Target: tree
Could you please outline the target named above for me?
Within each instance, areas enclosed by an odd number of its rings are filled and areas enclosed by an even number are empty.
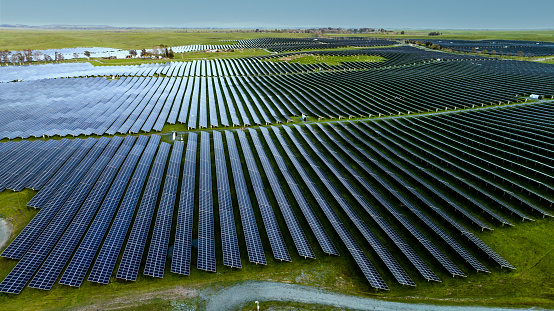
[[[518,51],[517,54],[519,57],[523,57],[524,56],[524,52],[522,51]]]
[[[40,59],[43,54],[42,52],[37,50],[36,52],[35,50],[33,54],[35,59],[37,62],[40,62]]]
[[[156,47],[152,47],[151,51],[152,55],[158,55],[159,53],[158,47],[154,46]]]
[[[10,60],[10,55],[12,52],[8,50],[3,50],[5,51],[0,51],[0,62],[6,63],[7,64]]]
[[[84,55],[88,58],[90,58],[91,54],[89,51],[84,51]]]
[[[400,34],[404,35],[406,33],[403,31],[401,31]]]
[[[79,57],[78,53],[73,53],[73,57],[76,61]]]
[[[148,55],[148,51],[147,53],[146,49],[142,49],[141,52],[140,56],[143,57],[149,56]]]
[[[491,53],[491,55],[496,55],[496,50],[492,50]]]
[[[170,48],[169,50],[168,57],[172,59],[175,57],[174,51]]]
[[[23,63],[25,59],[23,54],[20,52],[13,54],[10,58],[13,63],[17,63],[21,64]]]
[[[51,62],[53,60],[51,56],[48,54],[44,54],[44,61],[47,62]]]
[[[57,51],[55,51],[55,61],[60,61],[64,60],[64,58],[63,54]]]
[[[33,51],[29,49],[27,49],[23,51],[23,53],[24,61],[30,63],[33,61]]]
[[[484,49],[482,52],[482,54],[487,54],[488,52],[488,50]]]
[[[131,57],[136,57],[137,55],[137,51],[133,49],[131,50],[129,50],[129,55],[133,56]]]

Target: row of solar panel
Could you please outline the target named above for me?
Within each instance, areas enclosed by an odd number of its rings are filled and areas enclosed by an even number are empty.
[[[37,172],[34,165],[1,167],[2,180],[48,180],[28,205],[42,209],[4,251],[2,256],[21,260],[0,285],[3,292],[19,293],[30,280],[29,286],[49,290],[61,275],[60,283],[75,286],[81,284],[90,269],[89,281],[107,284],[117,264],[117,258],[122,254],[116,277],[135,281],[142,262],[146,259],[144,274],[163,277],[176,198],[180,196],[171,265],[172,273],[190,274],[192,251],[194,213],[198,210],[198,269],[216,271],[215,223],[213,206],[212,151],[213,144],[224,265],[241,268],[241,264],[226,157],[226,150],[231,164],[232,178],[249,260],[254,263],[267,264],[264,249],[253,207],[259,207],[264,229],[275,259],[290,261],[291,257],[276,218],[282,218],[300,256],[314,258],[314,253],[299,222],[306,221],[324,253],[339,254],[322,225],[328,221],[353,257],[372,286],[386,290],[387,285],[359,244],[356,237],[340,220],[347,217],[400,284],[415,285],[414,281],[374,231],[387,237],[425,279],[439,281],[439,277],[406,239],[415,240],[419,251],[429,253],[449,274],[461,276],[467,275],[434,243],[442,241],[475,270],[489,272],[486,266],[445,228],[441,221],[451,224],[456,232],[468,238],[475,247],[503,267],[514,268],[511,264],[483,243],[455,218],[459,211],[479,228],[491,228],[482,217],[474,214],[473,209],[485,207],[499,219],[499,207],[518,216],[525,215],[514,203],[525,203],[532,213],[549,214],[534,201],[539,198],[551,204],[549,180],[553,179],[550,164],[535,159],[554,159],[551,150],[540,154],[533,151],[551,145],[547,139],[537,139],[538,132],[552,135],[552,107],[547,104],[531,104],[512,109],[495,109],[487,112],[489,118],[479,118],[485,112],[469,112],[431,117],[403,118],[382,121],[306,126],[310,134],[300,127],[283,127],[289,141],[278,128],[254,130],[238,131],[240,152],[233,132],[226,131],[226,149],[220,132],[201,132],[199,147],[196,133],[189,133],[183,169],[181,192],[177,193],[184,143],[175,142],[169,163],[170,144],[160,142],[160,136],[121,137],[80,140],[41,141],[0,144],[0,159],[20,159],[23,164],[33,149],[41,154],[33,160],[44,172]],[[451,141],[462,129],[448,125],[457,119],[475,135],[467,139],[480,147],[481,154],[462,141]],[[463,188],[469,175],[472,183],[488,183],[496,189],[477,188],[479,199],[470,199]],[[303,182],[327,218],[318,218],[298,184]],[[277,168],[284,179],[301,212],[295,213],[277,176]],[[440,176],[449,175],[459,182],[449,184],[452,194],[440,190],[446,184]],[[520,126],[505,130],[504,122],[517,114]],[[515,194],[506,187],[505,182],[525,190],[529,195]],[[542,190],[509,178],[513,174],[547,190]],[[438,168],[434,173],[416,164],[413,158]],[[469,162],[466,158],[489,162],[488,170]],[[155,220],[148,256],[144,256],[150,229]],[[452,201],[456,196],[469,199],[463,207]],[[510,161],[512,168],[508,169],[496,164],[499,160]],[[434,164],[437,159],[450,165],[448,171]],[[437,201],[443,200],[455,210],[443,209]],[[490,175],[502,179],[502,183],[489,181]],[[484,197],[492,201],[487,207],[481,203]],[[510,138],[511,144],[492,144]],[[435,177],[425,182],[418,175]],[[246,164],[249,186],[241,162]],[[291,168],[298,173],[301,181],[292,175]],[[321,194],[320,185],[332,196]],[[310,169],[304,168],[300,161],[308,162]],[[381,194],[383,190],[393,195],[387,198]],[[420,192],[417,183],[430,193]],[[427,211],[436,212],[436,217],[429,217]],[[404,229],[393,229],[393,223]],[[260,130],[266,144],[258,136]],[[397,183],[388,182],[386,175]],[[414,217],[405,216],[409,210]],[[532,169],[526,162],[534,162]],[[340,207],[340,214],[332,207]],[[537,118],[536,112],[546,117]],[[392,158],[380,150],[386,150]]]
[[[204,128],[210,126],[236,126],[285,122],[295,115],[305,114],[319,118],[337,118],[390,115],[471,107],[520,100],[517,96],[530,93],[543,94],[554,94],[554,86],[550,78],[552,66],[529,64],[514,65],[515,62],[487,61],[442,61],[411,66],[410,70],[396,67],[373,71],[338,72],[300,75],[210,78],[206,77],[176,78],[125,78],[111,82],[100,79],[78,79],[46,80],[29,83],[9,84],[0,95],[9,104],[0,109],[0,137],[11,138],[37,136],[131,133],[160,131],[166,123],[184,122],[190,128]],[[200,62],[193,66],[205,67],[206,62]],[[83,105],[74,106],[74,101],[84,101]],[[52,87],[57,88],[57,95],[52,94]],[[518,78],[525,72],[525,79]]]

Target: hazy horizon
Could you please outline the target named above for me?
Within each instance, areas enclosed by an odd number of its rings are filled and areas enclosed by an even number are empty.
[[[132,2],[112,0],[98,0],[94,2],[67,4],[67,1],[51,0],[46,7],[43,1],[34,0],[5,2],[0,0],[0,24],[16,24],[33,26],[52,25],[134,27],[157,28],[262,28],[266,29],[283,28],[317,28],[321,27],[406,29],[509,30],[550,29],[554,28],[550,14],[554,8],[554,2],[545,0],[531,0],[523,3],[512,0],[486,2],[474,0],[467,0],[460,4],[453,4],[435,0],[412,1],[408,0],[376,1],[372,0],[354,0],[345,5],[328,0],[299,2],[299,1],[284,0],[279,3],[262,3],[249,0],[234,2],[219,0],[208,2],[187,2],[167,0],[156,1],[136,0]]]

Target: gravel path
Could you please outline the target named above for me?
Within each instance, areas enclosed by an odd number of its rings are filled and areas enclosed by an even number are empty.
[[[260,310],[264,310],[264,301],[290,301],[308,304],[314,304],[328,306],[338,308],[345,308],[359,310],[378,310],[439,311],[485,311],[508,310],[518,310],[516,309],[488,308],[484,307],[454,307],[438,306],[423,304],[411,304],[390,302],[368,298],[340,294],[312,287],[273,282],[249,281],[225,288],[217,292],[211,292],[211,290],[204,290],[200,295],[202,299],[206,301],[205,310],[212,311],[236,310],[247,304],[252,305],[252,309],[255,310],[255,305],[254,301],[260,301]]]
[[[4,246],[8,240],[10,236],[10,227],[6,220],[0,218],[0,249],[3,249]]]

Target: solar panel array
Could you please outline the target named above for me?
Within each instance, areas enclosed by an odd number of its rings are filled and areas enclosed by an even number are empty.
[[[552,101],[541,101],[452,113],[381,118],[367,121],[323,123],[242,130],[188,132],[186,141],[162,142],[159,135],[6,142],[0,144],[0,192],[30,188],[38,191],[28,204],[40,211],[2,252],[3,257],[20,260],[0,284],[0,292],[19,293],[26,286],[48,290],[57,283],[78,287],[86,280],[107,285],[114,277],[135,282],[144,264],[144,275],[162,278],[167,264],[172,272],[188,276],[194,269],[214,272],[220,259],[226,267],[242,268],[241,255],[251,263],[267,265],[266,254],[281,262],[348,253],[372,287],[386,290],[391,280],[410,287],[423,280],[440,281],[445,276],[468,276],[471,271],[494,272],[493,267],[516,268],[471,231],[486,230],[552,215],[554,169]],[[235,93],[234,103],[256,95],[254,86],[272,83],[295,91],[270,93],[285,99],[306,98],[298,85],[302,84],[313,103],[331,94],[343,94],[357,88],[353,77],[340,88],[314,84],[323,80],[300,78],[294,83],[268,76],[257,80],[242,76],[228,76],[218,80],[208,75],[215,69],[206,62],[190,65],[190,71],[203,76],[201,80],[152,79],[153,88],[133,90],[144,95],[137,103],[139,110],[124,110],[140,123],[118,118],[118,127],[139,128],[137,124],[154,123],[153,110],[178,119],[182,110],[174,110],[165,97],[189,96],[205,106],[194,118],[198,124],[211,119],[212,99]],[[429,62],[410,67],[410,80],[386,80],[401,88],[420,81],[416,73],[427,70],[427,79],[437,78]],[[436,62],[445,69],[474,65],[483,73],[495,73],[497,62],[467,60],[463,62]],[[235,109],[235,117],[269,101],[266,95]],[[331,109],[346,109],[348,103],[334,100],[317,102]],[[533,77],[547,88],[545,71],[538,70]],[[490,92],[500,94],[511,86],[501,83]],[[503,68],[514,73],[523,67],[508,65]],[[407,105],[403,98],[395,98],[397,105]],[[257,122],[252,114],[245,114],[249,121]],[[396,70],[391,68],[372,71],[377,77],[382,70]],[[334,72],[335,78],[351,72]],[[527,74],[540,67],[529,66]],[[210,84],[218,90],[210,93]],[[188,122],[190,114],[181,116]],[[258,113],[260,123],[265,114]]]
[[[533,57],[554,55],[554,43],[550,42],[531,41],[509,40],[450,40],[442,39],[438,40],[434,39],[424,41],[457,51],[468,52],[477,52],[491,55],[522,56]],[[415,41],[420,41],[419,39]]]
[[[304,114],[317,118],[341,118],[404,114],[512,102],[525,94],[553,95],[554,91],[551,78],[554,71],[553,66],[539,63],[496,60],[426,51],[411,47],[397,47],[384,49],[310,52],[322,55],[371,55],[383,57],[383,62],[344,62],[339,65],[315,64],[304,65],[287,62],[274,62],[275,55],[253,58],[202,60],[141,68],[139,72],[123,72],[127,75],[115,80],[100,78],[42,79],[17,83],[0,83],[0,101],[7,104],[0,107],[0,137],[9,139],[50,136],[69,136],[137,133],[163,130],[164,125],[179,122],[192,129],[213,127],[276,124],[290,121],[292,117]],[[156,75],[141,75],[146,70]]]

